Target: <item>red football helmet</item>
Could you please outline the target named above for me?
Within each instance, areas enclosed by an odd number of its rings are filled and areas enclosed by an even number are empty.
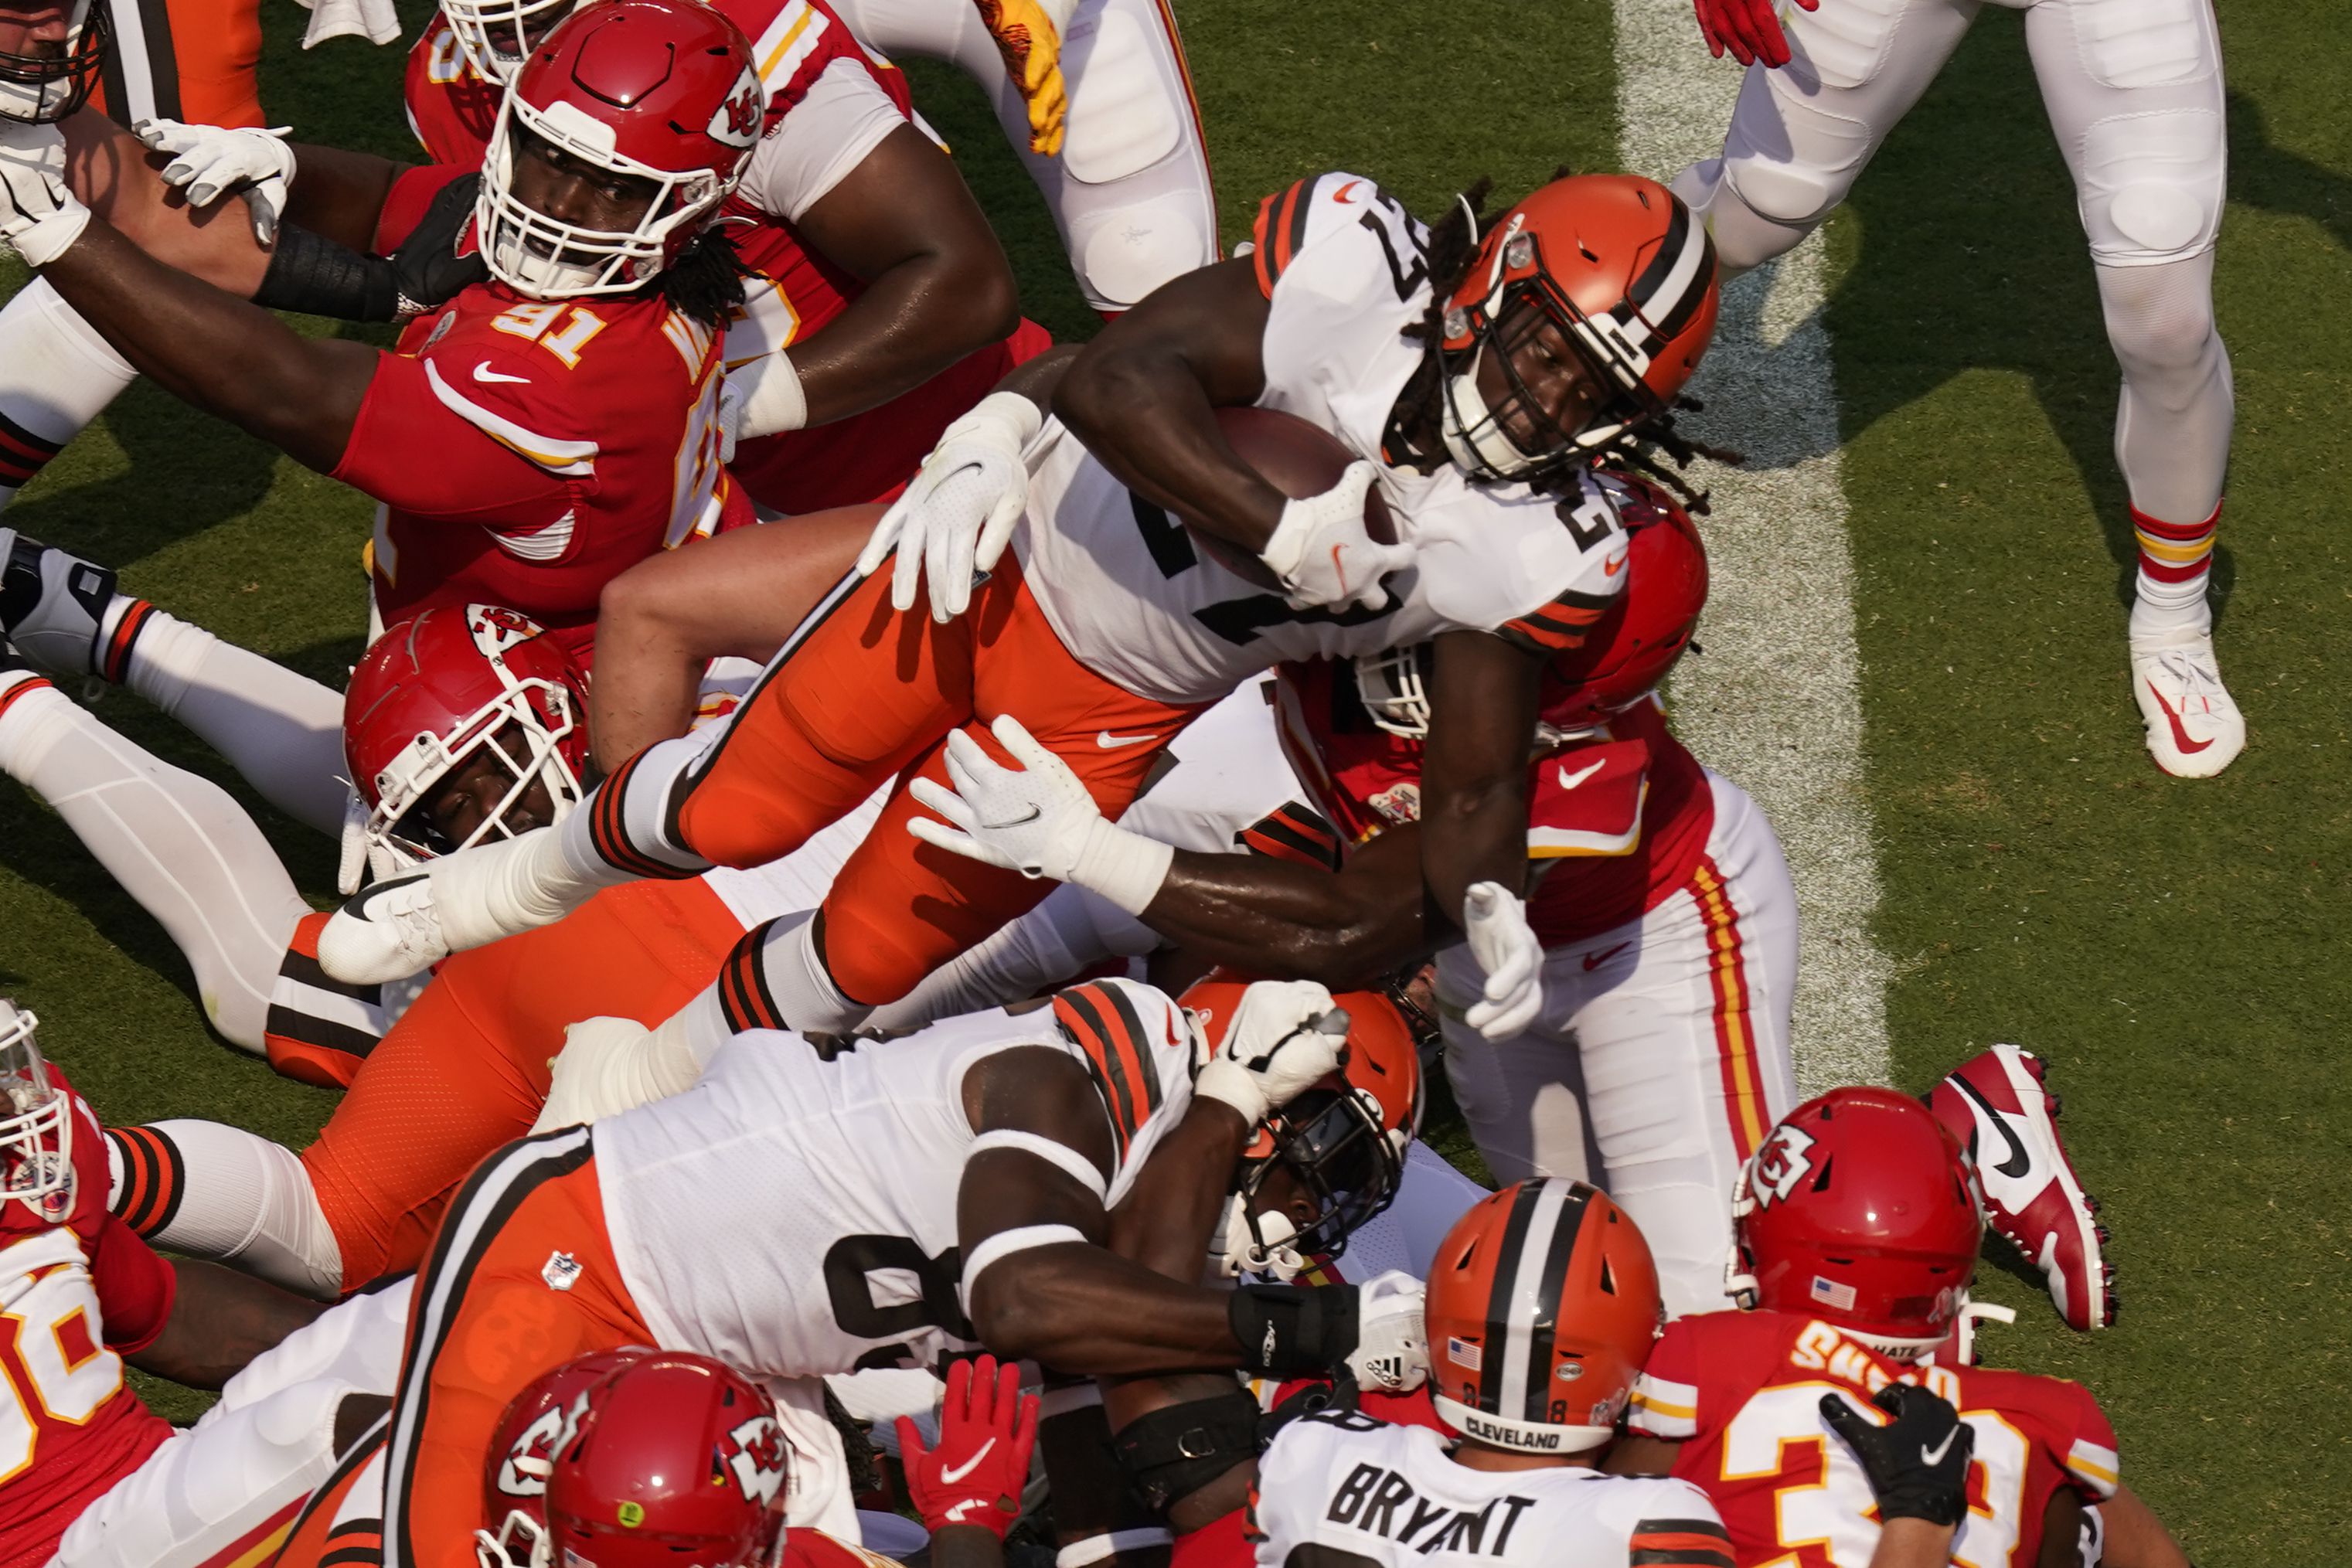
[[[1973,1164],[1953,1135],[1916,1100],[1884,1089],[1840,1088],[1799,1106],[1774,1127],[1735,1180],[1733,1201],[1735,1242],[1726,1289],[1741,1305],[1817,1317],[1891,1356],[1912,1358],[1942,1341],[1966,1305],[1984,1228]]]
[[[1653,1255],[1636,1224],[1608,1196],[1581,1182],[1555,1177],[1523,1181],[1484,1198],[1459,1218],[1440,1245],[1431,1266],[1423,1311],[1433,1409],[1454,1430],[1493,1446],[1550,1454],[1576,1453],[1609,1441],[1664,1320]]]
[[[20,1199],[52,1222],[63,1215],[47,1213],[73,1185],[72,1135],[74,1120],[68,1093],[54,1077],[37,1044],[37,1018],[7,999],[0,998],[0,1205]]]
[[[96,87],[111,41],[110,6],[97,0],[73,0],[66,36],[55,55],[0,50],[0,119],[26,123],[49,123],[63,120],[83,105]]]
[[[674,263],[734,187],[764,128],[765,95],[748,39],[729,17],[693,0],[608,0],[572,14],[537,46],[509,85],[486,152],[477,218],[484,256],[493,277],[521,293],[543,299],[633,292]],[[653,183],[656,193],[633,229],[593,229],[538,212],[520,202],[514,191],[517,159],[534,138],[578,162]]]
[[[1546,671],[1536,746],[1544,749],[1574,734],[1593,727],[1657,688],[1691,643],[1708,591],[1708,570],[1704,542],[1687,513],[1664,488],[1639,476],[1612,475],[1610,483],[1621,488],[1620,513],[1629,537],[1625,587],[1598,628],[1584,643],[1554,659]],[[1373,725],[1407,739],[1423,739],[1428,734],[1430,645],[1425,643],[1359,657],[1352,662],[1359,696]]]
[[[1492,481],[1521,478],[1597,452],[1665,413],[1695,371],[1709,341],[1717,313],[1717,264],[1711,238],[1682,201],[1662,184],[1633,175],[1587,175],[1554,180],[1504,214],[1482,240],[1466,278],[1444,306],[1440,343],[1444,436],[1454,463],[1473,478]],[[1561,428],[1534,398],[1510,356],[1548,322],[1555,326],[1607,394],[1579,429]],[[1502,403],[1490,407],[1476,383],[1480,361],[1494,353],[1509,389]],[[1522,450],[1507,428],[1516,415],[1542,437],[1535,451]]]
[[[345,693],[345,752],[355,787],[371,810],[363,831],[370,850],[390,848],[412,859],[470,847],[494,831],[511,837],[505,819],[535,781],[544,785],[559,821],[583,797],[588,758],[586,678],[568,653],[534,621],[498,606],[428,609],[388,629],[365,653]],[[488,750],[512,783],[462,844],[443,840],[419,809],[435,787],[477,753]]]
[[[570,1444],[585,1412],[589,1390],[631,1363],[656,1353],[646,1347],[626,1347],[583,1355],[535,1378],[509,1404],[494,1434],[484,1479],[485,1518],[498,1522],[496,1531],[478,1530],[476,1542],[478,1568],[506,1568],[551,1560],[546,1539],[545,1496],[557,1452]]]
[[[1395,1199],[1406,1149],[1418,1132],[1424,1103],[1421,1062],[1414,1033],[1395,1001],[1379,990],[1340,992],[1333,999],[1348,1015],[1348,1050],[1341,1070],[1267,1114],[1244,1154],[1219,1247],[1226,1273],[1268,1272],[1288,1279],[1313,1256],[1336,1257],[1344,1251],[1349,1234]],[[1223,1039],[1250,981],[1221,968],[1195,982],[1179,999],[1194,1020],[1202,1062]],[[1280,1211],[1253,1212],[1260,1189],[1276,1168],[1286,1169],[1303,1185],[1317,1208],[1316,1218],[1302,1229]]]
[[[583,0],[441,0],[440,10],[468,61],[489,81],[502,83],[509,81],[534,44],[580,5]]]
[[[498,1542],[478,1537],[478,1555],[488,1568],[593,1563],[599,1568],[766,1568],[775,1561],[783,1532],[782,1501],[789,1473],[788,1441],[768,1394],[731,1369],[708,1357],[677,1352],[636,1352],[569,1396],[546,1460],[541,1529],[530,1529],[525,1510],[502,1499],[491,1479],[493,1507],[509,1507]],[[504,1544],[520,1538],[531,1542],[528,1559],[506,1557]],[[480,1550],[487,1545],[501,1552],[495,1562]]]

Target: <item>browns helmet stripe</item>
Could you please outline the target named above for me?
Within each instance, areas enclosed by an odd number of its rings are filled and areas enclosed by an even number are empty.
[[[1685,327],[1706,296],[1706,283],[1714,273],[1711,240],[1701,225],[1695,224],[1686,205],[1676,199],[1673,204],[1664,241],[1631,287],[1628,300],[1653,338],[1658,341],[1671,340]]]
[[[1633,1568],[1659,1565],[1663,1568],[1734,1568],[1735,1559],[1726,1527],[1713,1519],[1658,1519],[1639,1521],[1628,1540],[1629,1562]]]
[[[1536,1209],[1543,1195],[1542,1183],[1524,1183],[1513,1198],[1503,1238],[1489,1275],[1488,1298],[1485,1307],[1486,1338],[1482,1352],[1478,1401],[1480,1409],[1498,1413],[1511,1358],[1507,1351],[1510,1330],[1509,1297]]]

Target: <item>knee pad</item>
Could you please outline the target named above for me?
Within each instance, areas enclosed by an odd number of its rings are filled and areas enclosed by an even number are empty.
[[[2084,137],[2078,204],[2095,260],[2103,264],[2140,266],[2187,259],[2212,246],[2226,192],[2225,127],[2219,110],[2199,108],[2117,115],[2093,123]]]
[[[1150,26],[1129,10],[1112,5],[1096,13],[1090,28],[1085,20],[1075,22],[1063,45],[1062,61],[1069,93],[1065,145],[1061,156],[1072,179],[1097,186],[1131,176],[1155,164],[1183,143],[1192,124],[1191,109],[1175,71],[1171,47],[1156,35],[1157,16]]]
[[[1072,262],[1083,283],[1107,308],[1132,306],[1171,279],[1216,260],[1213,236],[1204,230],[1201,209],[1206,205],[1187,193],[1171,192],[1151,200],[1092,214],[1085,225],[1072,225]]]
[[[1893,49],[1902,15],[1918,0],[1827,0],[1814,9],[1789,8],[1782,14],[1793,57],[1785,80],[1788,85],[1853,89],[1868,85],[1883,70]],[[1753,83],[1763,73],[1751,72],[1748,80]]]
[[[1147,1506],[1157,1514],[1256,1455],[1260,1412],[1256,1401],[1238,1387],[1230,1393],[1167,1406],[1135,1419],[1115,1435],[1114,1445],[1120,1468]]]
[[[1769,88],[1744,89],[1722,159],[1722,181],[1754,214],[1775,224],[1809,230],[1843,202],[1875,147],[1874,134],[1864,123],[1823,110]],[[1750,98],[1769,95],[1776,118],[1769,131],[1748,125]]]
[[[2084,70],[2102,86],[2128,89],[2176,85],[2200,80],[2221,68],[2218,42],[2206,0],[2068,0],[2074,16],[2074,35]]]

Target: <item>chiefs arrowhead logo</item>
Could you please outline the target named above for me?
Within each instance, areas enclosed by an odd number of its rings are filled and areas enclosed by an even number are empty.
[[[1754,1202],[1761,1208],[1777,1200],[1785,1200],[1812,1167],[1809,1153],[1815,1140],[1794,1126],[1783,1125],[1776,1128],[1752,1157],[1749,1169],[1749,1185]]]
[[[757,75],[747,67],[712,117],[707,130],[712,139],[733,148],[750,148],[758,141],[764,114],[765,94]]]
[[[580,1418],[585,1412],[587,1401],[584,1392],[567,1404],[549,1408],[529,1424],[517,1437],[501,1462],[494,1482],[500,1494],[525,1499],[543,1495],[553,1469],[554,1457],[567,1446]]]
[[[787,1476],[787,1441],[782,1426],[772,1415],[757,1415],[731,1429],[720,1442],[717,1458],[746,1499],[764,1505],[772,1504],[782,1491]]]
[[[478,651],[488,659],[498,663],[508,650],[544,634],[543,626],[518,612],[500,606],[475,603],[467,606],[467,626]]]

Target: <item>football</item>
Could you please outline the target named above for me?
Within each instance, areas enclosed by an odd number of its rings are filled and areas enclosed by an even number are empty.
[[[1297,499],[1322,493],[1335,484],[1354,455],[1334,435],[1304,419],[1277,411],[1250,407],[1226,407],[1215,411],[1221,431],[1239,456],[1285,496]],[[1178,514],[1193,540],[1228,570],[1249,581],[1269,589],[1280,586],[1273,572],[1251,552],[1215,535]],[[1382,544],[1396,541],[1394,521],[1376,486],[1366,496],[1365,524],[1368,535]]]

